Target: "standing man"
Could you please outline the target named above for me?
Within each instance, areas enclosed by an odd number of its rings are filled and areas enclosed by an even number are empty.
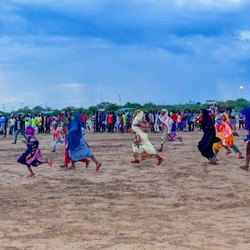
[[[25,128],[25,121],[23,117],[22,118],[20,114],[19,114],[16,121],[15,125],[15,129],[14,142],[11,144],[16,144],[19,133],[20,134],[25,138],[26,141]]]
[[[0,115],[0,131],[2,135],[4,135],[5,138],[6,136],[6,121],[5,117],[1,114]]]

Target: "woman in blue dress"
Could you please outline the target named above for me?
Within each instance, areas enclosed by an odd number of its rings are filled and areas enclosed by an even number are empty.
[[[74,121],[69,124],[68,132],[67,137],[67,149],[69,153],[69,155],[72,160],[73,167],[75,162],[80,161],[87,158],[90,158],[95,162],[96,166],[96,171],[100,170],[101,164],[98,160],[97,160],[87,144],[85,139],[82,133],[82,119],[81,115],[77,113],[77,114],[74,115]]]

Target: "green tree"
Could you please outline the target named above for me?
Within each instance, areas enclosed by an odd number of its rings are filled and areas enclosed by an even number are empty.
[[[128,102],[122,107],[132,108],[137,109],[142,109],[143,106],[138,103],[134,103]]]
[[[43,110],[41,106],[35,106],[32,110],[32,111],[33,114],[37,114],[42,113],[42,109]]]
[[[158,106],[151,102],[147,103],[146,102],[143,106],[144,111],[145,110],[149,110],[147,111],[151,110],[155,110],[157,107]]]
[[[116,104],[111,104],[111,103],[105,108],[105,112],[114,111],[118,110],[119,108],[120,107]]]

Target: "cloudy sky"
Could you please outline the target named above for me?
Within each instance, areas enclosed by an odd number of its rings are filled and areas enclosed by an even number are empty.
[[[209,99],[220,100],[236,99],[241,97],[250,100],[250,0],[244,0],[0,0],[0,110],[15,110],[23,106],[33,107],[39,105],[55,108],[62,108],[67,106],[86,107],[105,101],[122,105],[128,102],[166,104],[177,104],[192,101],[204,102]],[[239,86],[243,86],[242,92]]]

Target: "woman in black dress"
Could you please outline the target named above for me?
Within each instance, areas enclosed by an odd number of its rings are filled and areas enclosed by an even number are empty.
[[[202,138],[199,142],[198,144],[198,148],[202,155],[203,156],[208,159],[210,164],[215,164],[217,163],[217,159],[216,156],[213,151],[213,144],[216,142],[220,141],[220,139],[216,137],[216,133],[214,124],[212,119],[207,109],[202,109],[201,112],[201,129],[202,129],[204,133]]]

